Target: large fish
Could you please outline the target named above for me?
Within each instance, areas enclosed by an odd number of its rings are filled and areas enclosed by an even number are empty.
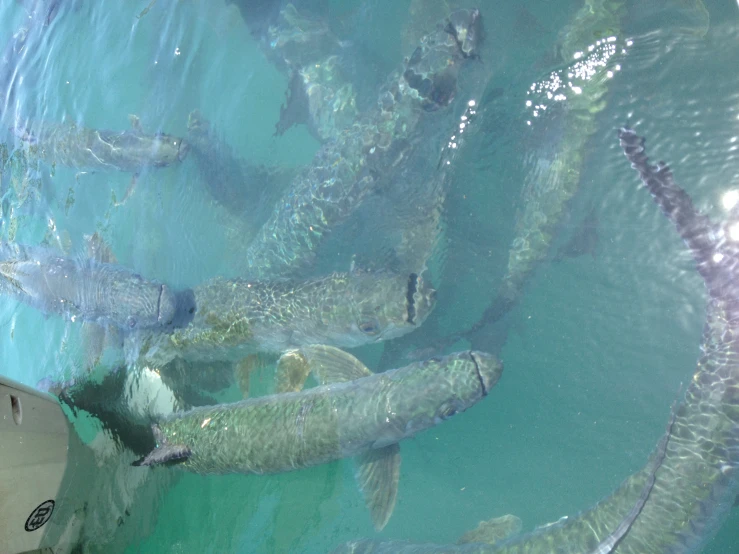
[[[495,297],[474,328],[466,333],[475,347],[486,343],[486,336],[476,336],[480,330],[498,321],[516,305],[532,273],[548,255],[557,226],[565,214],[568,203],[579,189],[586,145],[597,128],[596,118],[605,106],[609,82],[618,69],[617,58],[625,46],[619,36],[625,4],[608,0],[586,0],[585,4],[562,33],[558,49],[565,66],[532,85],[526,96],[527,116],[532,135],[543,134],[541,146],[530,151],[525,158],[526,169],[522,191],[522,206],[517,218],[514,236],[510,246],[506,272]],[[547,127],[554,129],[554,137],[548,136]]]
[[[193,288],[194,312],[189,324],[170,333],[145,333],[136,339],[140,344],[140,353],[147,362],[160,366],[179,356],[201,360],[230,359],[234,361],[254,352],[281,353],[287,349],[313,344],[329,344],[341,347],[353,347],[398,337],[411,331],[423,322],[435,305],[436,292],[418,274],[402,275],[386,272],[356,272],[336,273],[320,278],[301,280],[252,281],[244,279],[213,279]]]
[[[44,248],[2,243],[0,247],[0,292],[46,313],[55,313],[74,321],[111,325],[127,331],[139,329],[160,329],[168,328],[175,324],[178,317],[178,294],[162,283],[145,279],[140,275],[120,265],[98,262],[93,259],[76,259],[63,257],[52,251]]]
[[[294,272],[310,262],[326,234],[351,215],[371,192],[375,191],[411,153],[418,142],[426,139],[422,125],[451,104],[456,94],[458,74],[463,62],[476,57],[482,37],[482,19],[478,10],[462,10],[454,13],[432,33],[426,36],[400,72],[393,75],[381,92],[376,106],[363,118],[323,145],[310,165],[298,174],[289,191],[277,204],[274,212],[247,250],[245,274],[253,278],[262,278]]]
[[[389,519],[395,504],[400,464],[398,442],[435,425],[457,413],[464,411],[486,396],[499,379],[503,368],[496,358],[480,352],[468,351],[426,361],[374,375],[353,356],[333,347],[313,346],[286,353],[278,366],[278,375],[282,366],[307,365],[322,385],[305,391],[279,394],[228,404],[198,408],[163,419],[153,426],[157,448],[140,461],[141,466],[180,461],[180,468],[199,473],[243,473],[270,474],[314,466],[342,458],[359,456],[358,478],[376,527],[381,530]]]
[[[185,158],[189,150],[189,145],[180,138],[161,133],[149,134],[142,130],[138,118],[131,116],[132,129],[121,131],[100,130],[83,127],[73,123],[58,123],[37,122],[29,124],[21,123],[15,125],[12,130],[24,144],[29,156],[40,158],[51,164],[58,164],[80,169],[103,170],[115,170],[135,173],[147,167],[162,167],[177,163]]]
[[[739,491],[737,438],[739,434],[739,341],[739,208],[733,207],[726,222],[717,225],[695,208],[689,194],[675,183],[670,168],[662,162],[652,166],[645,153],[644,141],[629,129],[620,129],[619,136],[625,154],[662,211],[672,222],[692,254],[709,294],[706,321],[698,364],[683,401],[676,407],[669,431],[673,439],[666,445],[660,465],[656,470],[650,465],[628,478],[613,494],[582,514],[539,529],[531,534],[489,550],[477,550],[499,554],[548,554],[554,552],[605,554],[653,554],[698,552],[726,518]],[[622,533],[614,543],[612,533],[620,528]],[[645,485],[652,486],[645,497]]]

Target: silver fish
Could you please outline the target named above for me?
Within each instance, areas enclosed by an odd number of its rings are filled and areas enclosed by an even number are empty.
[[[178,356],[193,360],[229,359],[235,361],[255,352],[283,353],[286,349],[313,344],[328,344],[341,347],[355,347],[401,336],[417,328],[427,317],[435,305],[436,291],[421,277],[415,274],[401,275],[389,272],[336,273],[320,278],[297,280],[252,281],[244,279],[213,279],[192,288],[192,321],[168,334],[143,332],[138,336],[129,333],[129,352],[136,353],[146,363],[162,366]]]
[[[322,385],[305,391],[280,394],[229,404],[199,408],[163,419],[153,426],[157,448],[140,461],[140,465],[153,465],[177,460],[183,469],[199,473],[276,473],[314,466],[345,457],[359,456],[358,477],[377,529],[384,527],[392,512],[395,502],[400,462],[398,442],[464,411],[486,396],[499,379],[503,368],[496,358],[480,352],[462,352],[374,375],[353,356],[333,347],[313,346],[286,353],[283,357],[287,365],[304,363],[316,376]]]
[[[42,159],[51,164],[59,164],[80,169],[107,170],[115,170],[135,173],[146,167],[163,167],[181,162],[187,156],[189,149],[188,143],[177,137],[161,133],[151,134],[143,132],[137,116],[130,116],[132,129],[120,131],[100,130],[79,126],[73,123],[57,123],[37,122],[16,124],[12,129],[25,146],[29,157]]]
[[[459,73],[465,62],[477,56],[482,34],[482,18],[479,11],[475,9],[455,12],[432,33],[427,35],[399,72],[393,74],[381,92],[376,106],[361,119],[324,144],[308,167],[299,173],[288,192],[276,205],[273,215],[265,224],[247,250],[243,274],[253,278],[266,278],[293,272],[312,262],[316,250],[330,231],[353,214],[369,194],[391,176],[392,171],[410,155],[418,143],[424,140],[422,123],[445,111],[455,98]]]

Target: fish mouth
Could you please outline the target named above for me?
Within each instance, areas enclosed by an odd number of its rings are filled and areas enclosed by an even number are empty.
[[[445,31],[453,36],[461,53],[464,58],[478,58],[480,47],[484,39],[484,29],[481,15],[478,9],[463,9],[455,12],[450,15]]]
[[[486,396],[489,392],[497,383],[501,375],[503,368],[502,364],[497,357],[483,352],[470,350],[467,354],[473,362],[478,380],[481,388],[482,396]]]
[[[416,324],[414,320],[416,316],[415,300],[414,296],[418,289],[418,275],[415,273],[410,273],[408,280],[406,293],[407,309],[407,315],[406,319],[407,323],[414,325]]]
[[[469,351],[469,355],[474,365],[477,377],[479,381],[481,388],[482,392],[482,396],[487,396],[488,392],[488,389],[481,373],[480,368],[478,361],[472,351]]]
[[[161,325],[162,321],[161,306],[162,301],[162,297],[164,293],[164,285],[162,284],[159,288],[159,293],[157,301],[157,320]]]
[[[186,141],[184,139],[180,139],[180,144],[178,145],[177,158],[179,161],[183,161],[189,153],[190,149],[190,144]]]

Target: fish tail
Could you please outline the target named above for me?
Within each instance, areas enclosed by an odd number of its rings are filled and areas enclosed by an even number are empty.
[[[142,458],[133,462],[132,466],[149,466],[184,462],[191,456],[192,452],[190,448],[183,444],[169,444],[157,424],[153,424],[152,429],[157,445],[155,449]]]

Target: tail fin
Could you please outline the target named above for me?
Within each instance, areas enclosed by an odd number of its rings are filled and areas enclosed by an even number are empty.
[[[708,217],[697,210],[687,192],[675,183],[669,166],[662,162],[651,165],[644,149],[645,140],[630,129],[622,128],[618,133],[621,145],[633,168],[639,171],[641,179],[665,215],[672,221],[680,235],[690,249],[697,264],[697,269],[704,279],[712,298],[733,302],[735,308],[730,315],[732,321],[739,318],[739,286],[736,276],[739,271],[739,214],[736,210],[730,213],[730,220],[724,225],[714,225]]]
[[[146,466],[177,463],[185,461],[192,453],[190,448],[185,445],[179,444],[175,445],[167,443],[157,425],[153,423],[152,430],[157,442],[157,447],[144,457],[132,463],[133,466]]]

